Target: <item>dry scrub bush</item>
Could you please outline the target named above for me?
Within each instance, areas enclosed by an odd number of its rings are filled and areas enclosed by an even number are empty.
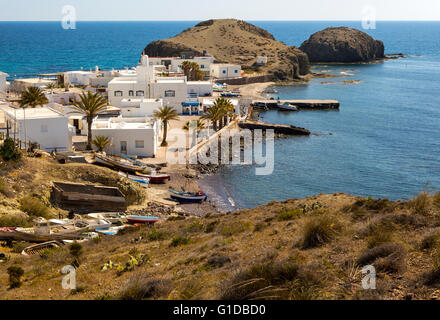
[[[388,273],[398,273],[403,272],[406,268],[406,251],[401,245],[397,244],[387,243],[388,244],[383,244],[374,248],[365,250],[358,259],[358,264],[362,266],[371,264],[376,267],[377,270]]]
[[[417,197],[413,199],[408,201],[408,207],[414,212],[412,213],[423,215],[429,215],[431,210],[432,200],[430,196],[427,192],[421,192]]]
[[[167,296],[171,292],[172,288],[172,281],[168,279],[164,279],[158,278],[154,279],[150,279],[148,274],[140,274],[131,278],[124,289],[119,293],[119,299],[124,300],[131,300],[154,299],[158,299]]]
[[[20,201],[20,210],[26,213],[31,216],[48,218],[47,217],[49,216],[50,212],[49,208],[39,199],[35,197],[29,196],[24,196]]]
[[[316,247],[321,246],[331,241],[338,235],[342,232],[343,228],[342,224],[337,217],[327,214],[323,215],[309,218],[304,226],[303,230],[303,234],[302,245],[303,249],[307,249]]]

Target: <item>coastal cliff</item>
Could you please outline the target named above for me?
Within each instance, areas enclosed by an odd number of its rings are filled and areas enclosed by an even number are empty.
[[[365,33],[355,29],[344,27],[328,28],[314,34],[306,41],[301,45],[300,49],[308,55],[310,62],[315,63],[323,62],[324,63],[332,63],[330,62],[341,63],[366,62],[385,58],[384,51],[384,45],[382,41],[373,39],[372,37]]]
[[[309,73],[310,67],[307,55],[296,47],[291,47],[281,42],[275,40],[274,36],[265,30],[243,21],[232,19],[223,19],[221,20],[210,20],[202,22],[169,39],[155,41],[147,45],[142,53],[152,56],[164,57],[169,56],[178,56],[185,51],[192,51],[196,55],[203,55],[204,51],[215,57],[216,62],[239,64],[245,69],[256,68],[256,56],[268,56],[268,65],[258,68],[259,72],[272,75],[275,80],[289,80],[298,78]]]

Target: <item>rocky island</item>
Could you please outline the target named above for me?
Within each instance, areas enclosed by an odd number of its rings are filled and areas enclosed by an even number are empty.
[[[384,51],[384,45],[382,41],[373,39],[371,36],[361,31],[346,27],[339,27],[337,28],[328,28],[314,34],[306,41],[301,45],[300,49],[305,52],[312,63],[344,63],[365,62],[377,60],[385,58]]]
[[[196,55],[201,55],[205,52],[215,57],[216,62],[239,64],[244,70],[256,68],[256,57],[265,55],[268,59],[267,65],[258,68],[258,72],[268,74],[275,80],[292,80],[308,74],[310,67],[307,55],[296,47],[292,47],[276,40],[272,34],[265,30],[243,21],[232,19],[223,19],[221,20],[207,20],[196,25],[171,38],[152,42],[144,49],[143,53],[152,56],[164,57],[171,56],[180,56],[182,52],[191,51]]]

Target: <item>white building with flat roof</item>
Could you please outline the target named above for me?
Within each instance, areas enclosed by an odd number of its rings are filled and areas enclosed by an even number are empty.
[[[97,78],[98,74],[94,72],[82,71],[70,71],[64,73],[64,81],[65,85],[75,85],[88,86],[90,83],[90,79],[95,78]]]
[[[9,136],[15,136],[18,140],[36,143],[40,145],[40,149],[50,152],[55,151],[71,151],[72,147],[72,136],[75,134],[73,128],[69,126],[67,117],[62,113],[48,107],[30,108],[23,109],[19,108],[5,107],[0,109],[4,114],[5,120],[7,120],[13,125]]]
[[[136,75],[117,77],[112,80],[108,83],[108,94],[109,102],[112,106],[117,107],[123,106],[123,101],[135,100],[140,101],[146,99],[163,99],[163,106],[170,106],[176,109],[178,113],[182,113],[182,108],[181,103],[186,100],[191,92],[195,95],[212,93],[212,83],[201,81],[200,83],[194,82],[188,82],[186,76],[174,77],[164,77],[158,76],[156,65],[150,65],[148,56],[142,56],[141,62],[136,69]]]
[[[190,59],[186,59],[179,57],[149,57],[149,64],[152,66],[157,66],[162,65],[166,67],[168,71],[176,73],[183,73],[182,66],[183,61],[196,62],[199,66],[200,70],[204,72],[206,77],[209,77],[210,71],[210,67],[214,62],[214,56],[196,56]]]
[[[241,77],[242,70],[240,65],[226,64],[211,64],[211,77],[218,79],[229,79]]]
[[[14,89],[20,92],[24,91],[28,88],[30,87],[34,87],[39,88],[43,90],[50,84],[56,84],[56,80],[47,79],[39,78],[29,78],[25,79],[15,79],[13,83]]]
[[[105,151],[110,154],[115,155],[119,155],[123,154],[131,156],[144,157],[155,157],[158,146],[158,142],[161,132],[161,126],[160,121],[156,121],[152,118],[130,118],[116,117],[118,118],[98,119],[93,122],[92,129],[92,133],[94,137],[99,136],[104,136],[110,138],[110,144]]]
[[[162,107],[163,105],[163,99],[123,99],[121,103],[121,107],[120,108],[122,117],[152,117],[154,111]]]

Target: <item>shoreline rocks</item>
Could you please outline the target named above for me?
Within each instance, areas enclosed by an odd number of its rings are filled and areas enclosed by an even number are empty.
[[[301,45],[300,49],[306,53],[311,63],[343,63],[366,62],[377,60],[385,59],[384,49],[384,45],[382,41],[373,39],[371,36],[361,31],[346,27],[339,27],[337,28],[328,28],[314,34],[306,41]]]

